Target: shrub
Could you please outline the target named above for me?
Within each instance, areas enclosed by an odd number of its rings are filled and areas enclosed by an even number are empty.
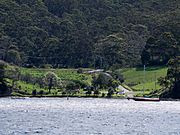
[[[102,93],[102,97],[105,97],[105,93]]]
[[[37,92],[36,90],[33,90],[32,93],[33,96],[36,96]]]
[[[62,95],[66,95],[66,92],[64,91],[63,90]]]
[[[82,74],[83,72],[83,70],[82,69],[78,69],[77,72],[77,73]]]
[[[44,92],[45,91],[41,90],[37,93],[42,96],[44,93]]]
[[[94,90],[94,95],[98,96],[100,94],[99,90]]]
[[[91,92],[93,91],[89,90],[85,93],[87,97],[88,94],[89,96],[93,93]]]

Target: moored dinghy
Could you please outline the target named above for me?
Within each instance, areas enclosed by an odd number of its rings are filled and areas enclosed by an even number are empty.
[[[138,101],[152,101],[159,102],[161,100],[159,98],[155,98],[141,97],[136,97],[132,98],[133,100]]]

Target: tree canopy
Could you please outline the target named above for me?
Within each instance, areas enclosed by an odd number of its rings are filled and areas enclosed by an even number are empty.
[[[179,46],[180,25],[179,21],[180,15],[180,1],[174,0],[153,0],[149,1],[121,0],[29,0],[0,0],[0,58],[6,61],[24,66],[28,64],[39,66],[45,64],[51,64],[56,67],[58,66],[67,67],[91,67],[98,64],[99,58],[95,59],[97,55],[97,50],[101,50],[103,46],[106,46],[100,56],[104,61],[104,65],[111,66],[118,63],[123,66],[135,66],[141,64],[141,54],[146,44],[147,39],[151,37],[156,37],[166,32],[172,33],[173,37]],[[118,41],[112,42],[111,35],[116,35],[117,37],[122,39],[123,43]],[[111,54],[111,59],[106,52],[106,49],[109,49]],[[163,38],[156,42],[160,45],[164,40]],[[12,59],[13,56],[16,59]]]
[[[167,75],[166,77],[161,79],[160,81],[161,85],[165,87],[165,91],[162,93],[161,97],[170,98],[180,98],[180,56],[178,56],[174,58],[169,60],[168,65],[168,70]]]
[[[1,96],[7,93],[8,88],[5,80],[5,71],[6,63],[5,62],[0,60],[0,96]]]

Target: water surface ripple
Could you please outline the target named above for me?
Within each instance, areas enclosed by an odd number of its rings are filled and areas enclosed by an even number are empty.
[[[138,102],[125,100],[111,99],[94,99],[74,98],[70,98],[70,100],[66,100],[66,98],[46,98],[40,99],[36,98],[19,99],[2,98],[0,101],[0,135],[180,135],[180,102]]]

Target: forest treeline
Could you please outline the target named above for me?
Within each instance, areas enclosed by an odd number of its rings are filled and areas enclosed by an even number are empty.
[[[55,67],[89,67],[106,68],[112,66],[136,66],[145,62],[150,65],[157,64],[159,65],[167,63],[170,57],[176,56],[179,52],[180,37],[180,7],[180,1],[176,0],[153,0],[149,1],[143,0],[142,1],[138,0],[0,0],[0,58],[7,62],[22,66],[32,65],[35,66],[41,66],[46,64],[50,64]]]

